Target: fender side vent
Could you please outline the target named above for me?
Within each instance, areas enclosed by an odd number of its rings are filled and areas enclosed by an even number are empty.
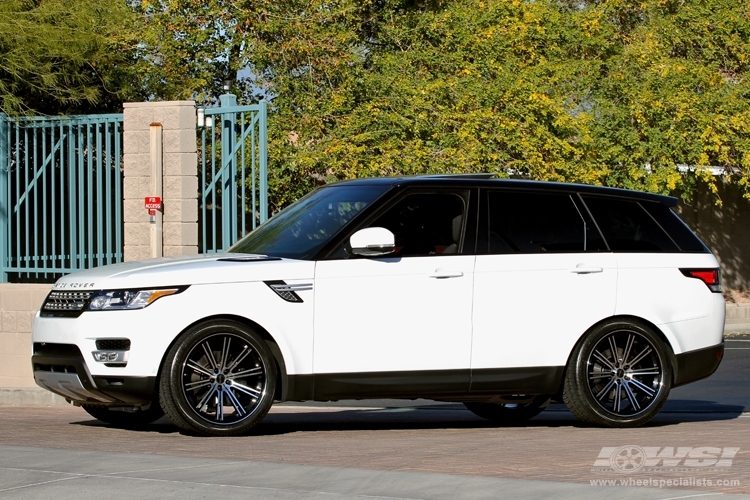
[[[308,291],[313,289],[312,283],[294,284],[290,285],[281,280],[277,281],[265,281],[264,283],[276,293],[279,297],[288,302],[296,302],[300,303],[304,300],[295,292]]]

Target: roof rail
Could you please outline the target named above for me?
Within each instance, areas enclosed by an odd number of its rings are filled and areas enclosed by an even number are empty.
[[[442,178],[460,178],[473,179],[471,178],[480,179],[488,179],[497,177],[495,173],[463,173],[459,174],[428,174],[419,176],[419,177]]]

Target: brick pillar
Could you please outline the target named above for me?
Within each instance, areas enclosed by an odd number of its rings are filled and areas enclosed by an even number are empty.
[[[144,197],[155,195],[150,192],[151,186],[150,127],[152,123],[162,124],[163,160],[163,256],[172,256],[196,254],[198,250],[198,189],[197,166],[196,113],[193,101],[165,101],[167,102],[125,103],[123,133],[124,169],[123,191],[124,201],[124,261],[150,258],[150,222],[148,212],[144,207]]]

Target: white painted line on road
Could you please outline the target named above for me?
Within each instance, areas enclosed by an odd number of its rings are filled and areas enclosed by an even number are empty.
[[[72,479],[77,479],[81,476],[75,476],[73,477],[68,477],[42,482],[13,487],[4,489],[0,489],[0,492],[5,492],[10,491],[17,490],[30,487],[43,485],[53,483],[64,481]],[[13,470],[25,470],[23,469],[10,469]]]
[[[693,495],[685,496],[673,497],[669,497],[661,500],[676,500],[681,499],[692,498],[710,496],[715,496],[722,495],[724,494],[719,492],[717,493],[709,493]]]
[[[137,470],[119,471],[115,474],[127,474],[145,472],[167,471],[203,468],[220,465],[222,466],[227,465],[232,465],[241,463],[245,463],[242,461],[235,461],[237,462],[232,462],[217,464],[216,463],[196,465],[192,466],[175,467],[165,468],[153,468]]]
[[[10,470],[30,472],[43,472],[57,474],[63,474],[71,476],[54,480],[9,488],[0,490],[0,492],[9,491],[57,482],[63,481],[68,479],[87,478],[95,478],[118,479],[147,482],[214,487],[222,487],[243,490],[257,490],[275,492],[287,492],[311,495],[324,495],[336,497],[344,497],[351,498],[352,496],[347,494],[317,490],[304,490],[292,488],[280,488],[257,486],[250,486],[190,481],[172,480],[157,478],[134,477],[128,476],[120,476],[119,473],[101,474],[87,474],[57,471],[41,470],[21,468],[0,467],[0,470]],[[422,500],[417,498],[407,497],[396,497],[375,495],[359,494],[355,494],[354,497],[359,498],[369,498],[391,500]]]

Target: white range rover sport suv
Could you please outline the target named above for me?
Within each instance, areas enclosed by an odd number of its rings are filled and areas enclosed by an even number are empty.
[[[482,175],[365,179],[342,182],[317,189],[276,215],[224,253],[128,262],[78,272],[58,279],[34,321],[32,362],[36,382],[105,422],[121,425],[145,424],[167,414],[176,425],[192,434],[225,435],[244,433],[263,419],[274,401],[320,401],[373,398],[421,398],[462,403],[479,416],[504,424],[519,423],[538,414],[552,401],[563,401],[580,420],[602,426],[627,427],[645,424],[661,410],[671,388],[711,375],[722,359],[725,308],[717,259],[672,211],[676,198],[625,190],[569,184],[493,179]]]

